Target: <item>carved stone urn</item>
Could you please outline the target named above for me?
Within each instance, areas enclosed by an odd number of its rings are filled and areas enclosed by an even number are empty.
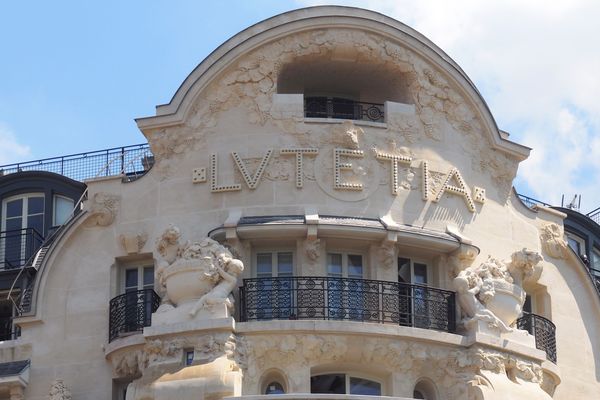
[[[164,271],[163,278],[168,298],[173,304],[179,306],[184,303],[198,300],[210,291],[214,286],[214,269],[212,257],[205,257],[198,259],[178,259]]]
[[[156,273],[156,287],[162,299],[160,306],[152,318],[152,325],[168,324],[196,319],[229,317],[234,301],[230,294],[237,284],[237,280],[244,267],[242,262],[234,258],[229,250],[217,242],[209,238],[205,238],[198,242],[190,242],[180,243],[180,233],[178,228],[171,226],[158,238],[156,247],[159,255],[158,266]]]
[[[524,290],[517,285],[508,282],[502,279],[490,279],[489,281],[493,287],[494,295],[485,302],[486,307],[492,312],[507,326],[511,326],[521,314],[526,295]]]

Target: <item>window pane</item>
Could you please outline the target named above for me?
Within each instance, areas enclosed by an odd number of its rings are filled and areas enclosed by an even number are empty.
[[[22,228],[22,219],[20,218],[12,218],[6,220],[6,231],[17,230],[23,229]]]
[[[54,211],[54,216],[53,225],[57,226],[65,223],[71,214],[74,207],[74,200],[70,199],[59,196],[55,196],[54,199],[55,204]]]
[[[348,277],[353,278],[362,278],[363,274],[362,257],[361,255],[348,255]]]
[[[154,267],[144,267],[143,270],[143,284],[144,288],[152,288],[154,284]]]
[[[592,256],[591,263],[591,268],[592,268],[597,271],[592,272],[596,275],[600,274],[600,252],[598,249],[594,248],[592,251],[591,256]]]
[[[272,253],[257,253],[257,277],[268,277],[272,276]]]
[[[135,269],[127,269],[125,272],[125,285],[126,289],[129,288],[136,288],[137,290],[138,282],[138,272],[137,268]]]
[[[532,313],[532,307],[531,300],[531,296],[527,295],[526,296],[525,301],[523,307],[523,312],[526,313]]]
[[[265,390],[265,394],[269,395],[280,394],[285,394],[285,392],[282,385],[278,382],[272,382],[267,385],[267,386]]]
[[[22,215],[23,200],[22,199],[18,199],[16,200],[10,201],[6,203],[6,217],[8,218]]]
[[[316,376],[311,377],[311,393],[318,393],[341,394],[345,394],[345,374],[329,374]]]
[[[350,394],[357,395],[366,395],[381,396],[381,387],[380,383],[360,378],[350,377]]]
[[[398,258],[398,280],[399,282],[408,283],[411,281],[410,264],[410,259],[406,258]]]
[[[327,253],[328,276],[341,277],[342,275],[342,255],[337,253]]]
[[[42,197],[29,197],[28,200],[28,213],[29,215],[43,213],[44,211],[44,198]]]
[[[569,246],[570,246],[577,255],[581,255],[582,253],[580,247],[580,243],[576,240],[573,238],[568,236],[568,238],[567,236]]]
[[[283,253],[277,253],[278,263],[278,276],[283,277],[292,276],[293,272],[293,254],[290,252]]]
[[[421,284],[426,284],[427,282],[427,266],[424,264],[419,263],[415,263],[414,266],[414,283]]]
[[[27,227],[29,228],[33,228],[39,233],[43,235],[43,232],[44,218],[43,214],[40,214],[36,215],[30,215],[28,218],[27,223]]]

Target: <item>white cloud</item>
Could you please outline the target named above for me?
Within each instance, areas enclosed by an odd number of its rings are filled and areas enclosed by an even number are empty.
[[[22,161],[26,158],[31,156],[31,152],[29,147],[25,145],[19,144],[13,132],[4,124],[0,122],[0,165],[2,165]]]
[[[452,2],[431,0],[394,0],[366,1],[336,1],[340,4],[373,9],[399,20],[420,31],[450,55],[467,73],[482,92],[492,111],[500,128],[511,132],[512,139],[534,148],[531,157],[521,165],[517,181],[517,187],[540,199],[556,204],[563,193],[569,197],[578,192],[583,195],[582,212],[600,206],[600,54],[597,43],[600,33],[600,2],[592,0],[574,0],[561,2],[509,0],[497,1],[462,0]],[[324,2],[307,0],[298,2],[304,5],[324,4]]]

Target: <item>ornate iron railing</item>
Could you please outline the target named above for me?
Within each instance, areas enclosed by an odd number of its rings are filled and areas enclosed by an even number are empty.
[[[5,231],[0,232],[0,269],[9,269],[18,268],[24,266],[41,246],[44,240],[41,234],[37,232],[34,228],[26,228],[24,229]]]
[[[548,359],[549,360],[555,363],[557,362],[556,343],[556,327],[550,320],[538,315],[530,313],[526,313],[516,321],[517,328],[525,330],[535,337],[536,348],[540,350],[545,351]]]
[[[240,290],[240,321],[285,319],[345,320],[393,324],[451,332],[455,332],[455,292],[425,286],[394,282],[359,279],[324,277],[280,277],[278,278],[265,278],[245,279]]]
[[[346,99],[329,97],[306,97],[304,102],[305,116],[311,118],[327,118],[370,121],[377,122],[384,122],[384,105],[380,104],[354,101]]]
[[[141,290],[127,292],[110,300],[109,314],[109,342],[125,334],[135,332],[142,331],[144,327],[150,326],[151,322],[151,314],[156,311],[160,304],[160,298],[153,289],[145,289]]]
[[[23,171],[43,171],[56,173],[78,181],[100,177],[123,175],[129,180],[133,180],[145,174],[154,164],[154,158],[147,143],[141,144],[62,156],[0,166],[0,176]]]

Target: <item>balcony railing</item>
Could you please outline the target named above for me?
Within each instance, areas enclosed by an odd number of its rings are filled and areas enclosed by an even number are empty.
[[[344,320],[392,324],[451,332],[455,332],[455,292],[425,286],[394,282],[359,279],[324,277],[281,277],[277,278],[267,278],[245,279],[240,290],[240,321],[284,319],[333,320]]]
[[[44,240],[41,234],[37,232],[34,228],[26,228],[24,229],[5,231],[0,232],[0,269],[11,269],[21,267],[25,265],[41,246]]]
[[[354,120],[360,120],[378,122],[384,122],[384,105],[380,104],[355,101],[341,98],[325,97],[306,97],[304,102],[305,116],[309,118],[328,118]]]
[[[101,177],[125,175],[128,180],[133,180],[145,174],[154,165],[154,158],[147,143],[136,145],[68,155],[0,166],[0,176],[23,171],[43,171],[56,173],[70,178],[77,181]]]
[[[140,290],[127,292],[110,300],[109,315],[109,342],[119,337],[132,333],[142,331],[143,328],[151,325],[151,314],[156,311],[160,304],[160,298],[153,289],[144,289]]]
[[[546,355],[549,360],[556,363],[557,359],[556,346],[556,327],[551,321],[541,316],[534,314],[526,313],[517,320],[517,328],[525,330],[535,337],[536,347],[538,349],[546,352]]]

